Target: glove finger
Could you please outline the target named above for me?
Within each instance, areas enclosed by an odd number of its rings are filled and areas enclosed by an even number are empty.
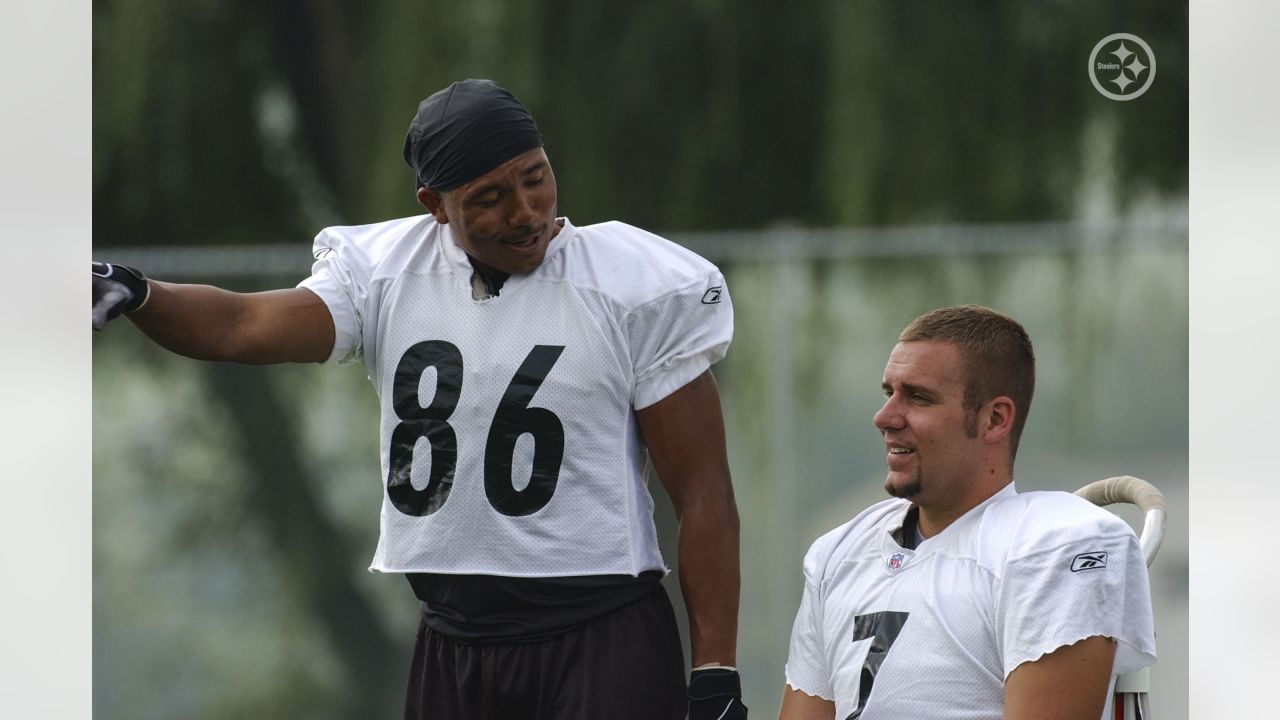
[[[129,293],[128,289],[119,282],[99,275],[95,273],[92,277],[92,292],[95,303],[99,302],[103,296],[112,291]],[[127,297],[132,297],[130,293]]]
[[[106,291],[92,306],[92,323],[95,330],[101,330],[109,320],[119,314],[119,306],[130,299],[131,294],[121,289],[112,289]]]

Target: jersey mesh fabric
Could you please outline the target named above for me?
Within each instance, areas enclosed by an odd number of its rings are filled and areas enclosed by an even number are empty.
[[[899,547],[890,534],[900,526],[909,504],[902,500],[883,501],[816,541],[805,558],[806,585],[794,625],[785,681],[798,691],[835,701],[837,717],[848,717],[858,709],[868,668],[874,671],[861,719],[909,718],[959,720],[1002,717],[1004,679],[1018,665],[1089,636],[1106,636],[1118,639],[1113,673],[1127,672],[1154,663],[1155,645],[1148,580],[1142,554],[1132,529],[1113,515],[1067,493],[1015,493],[1012,484],[912,551]],[[1081,570],[1080,555],[1105,558],[1100,565]]]
[[[722,358],[732,335],[732,310],[721,274],[712,264],[668,241],[619,222],[576,228],[566,219],[535,272],[509,277],[498,296],[476,301],[470,292],[471,265],[447,228],[425,216],[360,227],[327,229],[317,237],[314,274],[300,285],[314,290],[331,308],[338,336],[330,361],[347,362],[362,358],[382,404],[381,451],[383,494],[380,541],[371,568],[378,571],[483,574],[523,577],[626,574],[665,568],[657,548],[650,495],[643,479],[645,457],[632,407],[658,401]],[[453,471],[448,493],[420,514],[406,513],[384,490],[397,446],[415,435],[408,478],[415,494],[427,494],[434,461]],[[543,499],[531,500],[535,459],[554,469],[538,477]],[[516,512],[491,499],[493,489],[516,496]],[[564,444],[559,466],[542,456],[553,456],[556,434]],[[449,444],[456,443],[456,464],[435,447]],[[709,288],[717,288],[717,303],[702,302]],[[456,403],[440,391],[442,387],[455,387]],[[531,431],[533,423],[542,423],[542,436]]]

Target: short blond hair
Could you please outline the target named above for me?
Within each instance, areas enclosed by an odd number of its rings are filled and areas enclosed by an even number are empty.
[[[935,341],[951,343],[957,347],[964,365],[965,381],[964,407],[973,415],[987,401],[1002,395],[1011,398],[1016,409],[1014,421],[1010,434],[1011,443],[1010,460],[1012,464],[1029,411],[1035,386],[1035,358],[1031,340],[1023,327],[1009,316],[987,307],[969,304],[933,310],[913,320],[899,335],[899,342]]]

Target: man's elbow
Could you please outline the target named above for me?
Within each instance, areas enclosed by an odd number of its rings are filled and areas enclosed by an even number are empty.
[[[712,525],[730,530],[736,535],[739,528],[739,514],[731,483],[726,479],[721,483],[710,483],[700,492],[688,494],[677,504],[676,513],[682,523],[691,522]]]

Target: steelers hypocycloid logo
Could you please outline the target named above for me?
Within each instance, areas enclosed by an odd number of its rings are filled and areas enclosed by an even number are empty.
[[[1089,76],[1095,88],[1104,96],[1116,101],[1129,101],[1141,96],[1150,88],[1156,73],[1156,61],[1154,53],[1144,40],[1135,35],[1127,33],[1114,33],[1104,38],[1096,44],[1089,58]]]

